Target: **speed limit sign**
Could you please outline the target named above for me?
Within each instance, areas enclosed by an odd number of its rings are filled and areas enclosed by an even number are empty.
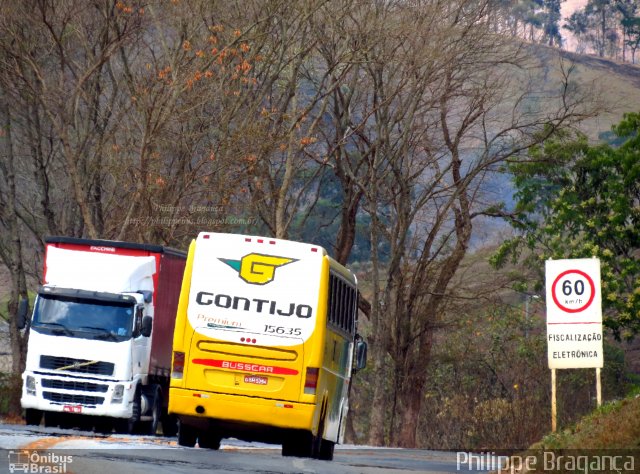
[[[552,285],[552,297],[554,302],[559,309],[567,313],[580,313],[588,309],[593,302],[596,293],[594,280],[589,274],[581,270],[575,269],[571,269],[562,272],[557,276]]]
[[[603,367],[603,360],[600,261],[594,258],[585,259],[547,260],[546,265],[547,335],[548,351],[549,368],[580,368]]]

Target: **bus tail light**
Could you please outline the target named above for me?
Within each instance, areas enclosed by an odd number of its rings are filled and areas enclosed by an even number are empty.
[[[318,381],[319,369],[317,368],[308,367],[306,371],[306,375],[304,389],[305,394],[315,395]]]
[[[173,360],[171,378],[176,379],[182,379],[183,377],[184,366],[185,358],[185,353],[183,352],[174,351],[173,356]]]

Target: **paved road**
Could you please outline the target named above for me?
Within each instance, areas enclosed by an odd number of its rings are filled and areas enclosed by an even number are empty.
[[[280,453],[280,447],[255,443],[246,443],[234,440],[225,440],[219,451],[196,448],[179,447],[175,438],[143,437],[120,435],[100,435],[89,432],[17,425],[0,424],[0,473],[11,472],[9,468],[14,467],[14,473],[31,472],[47,472],[77,474],[123,474],[206,473],[210,474],[225,473],[357,474],[408,473],[477,473],[466,468],[456,470],[456,453],[430,451],[342,446],[336,447],[334,461],[330,462],[298,458],[283,458]]]

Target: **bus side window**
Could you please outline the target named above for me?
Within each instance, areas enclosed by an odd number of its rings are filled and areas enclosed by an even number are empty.
[[[335,292],[334,296],[335,300],[335,309],[334,322],[337,327],[340,327],[341,309],[342,311],[341,305],[342,283],[341,279],[335,276]]]
[[[345,284],[344,310],[343,329],[348,332],[349,330],[349,325],[348,321],[349,319],[349,315],[351,311],[350,306],[350,302],[352,289],[349,285]]]
[[[329,294],[328,315],[328,319],[330,323],[335,323],[335,279],[334,275],[330,275],[329,284]]]
[[[351,329],[353,333],[355,333],[357,329],[358,314],[359,306],[359,291],[356,289],[354,292],[354,307],[352,315],[352,324]]]
[[[344,300],[345,286],[343,280],[339,279],[338,305],[339,309],[339,313],[338,326],[343,329],[344,326]]]
[[[332,295],[333,299],[332,318],[332,323],[337,326],[339,319],[339,281],[337,277],[333,276]]]
[[[349,295],[348,303],[347,324],[347,328],[346,328],[349,333],[352,333],[353,329],[353,311],[355,291],[353,288],[350,288]]]
[[[358,294],[357,289],[347,282],[331,273],[329,277],[328,294],[328,316],[327,318],[330,323],[343,330],[351,334],[355,332],[357,310]]]
[[[346,330],[347,328],[347,322],[349,309],[348,304],[348,300],[350,291],[350,287],[345,283],[344,284],[343,307],[343,311],[342,328]]]

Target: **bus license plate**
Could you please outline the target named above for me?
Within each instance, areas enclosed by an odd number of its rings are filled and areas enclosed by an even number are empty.
[[[244,382],[247,383],[261,385],[267,385],[268,381],[267,377],[260,376],[256,375],[245,375],[244,378]]]
[[[63,412],[70,413],[82,413],[82,406],[80,405],[65,405],[63,408]]]

